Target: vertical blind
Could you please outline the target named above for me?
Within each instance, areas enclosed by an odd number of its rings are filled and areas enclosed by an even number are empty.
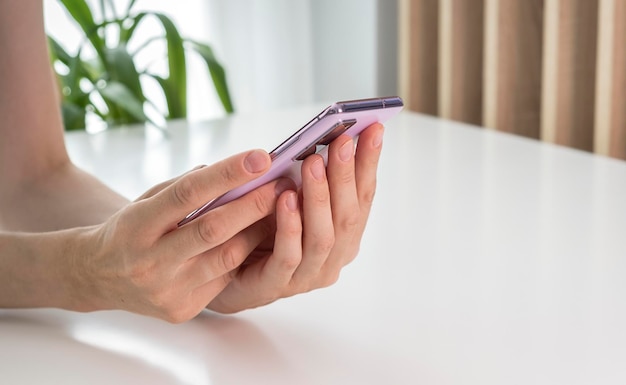
[[[400,93],[411,110],[469,123],[626,160],[626,0],[401,0],[399,8],[400,38]]]

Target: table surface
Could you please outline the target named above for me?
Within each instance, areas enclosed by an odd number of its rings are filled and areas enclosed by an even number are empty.
[[[276,302],[265,307],[226,317],[206,312],[189,322],[177,325],[122,312],[75,313],[49,309],[0,311],[0,382],[10,384],[396,384],[626,384],[626,163],[544,143],[403,111],[387,124],[376,199],[359,257],[346,268],[335,286]],[[156,129],[126,128],[98,134],[68,133],[67,144],[74,161],[129,197],[135,197],[152,185],[205,162],[209,164],[235,152],[257,147],[271,149],[320,108],[303,108],[222,119],[203,123],[172,122],[165,137]]]

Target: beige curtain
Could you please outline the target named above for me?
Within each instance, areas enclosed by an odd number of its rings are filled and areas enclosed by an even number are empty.
[[[400,93],[411,110],[466,122],[626,160],[626,0],[400,0]]]

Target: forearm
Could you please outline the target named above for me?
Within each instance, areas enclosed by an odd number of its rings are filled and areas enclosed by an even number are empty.
[[[4,277],[0,281],[0,308],[19,308],[52,307],[83,311],[90,310],[86,305],[88,301],[80,297],[84,291],[79,286],[77,266],[76,262],[81,253],[79,249],[81,233],[89,229],[74,229],[65,231],[34,234],[0,232],[0,277]]]
[[[0,95],[0,230],[37,232],[54,230],[100,223],[128,202],[91,176],[77,169],[70,161],[65,148],[57,88],[48,58],[41,0],[2,0],[0,4]]]
[[[38,177],[68,161],[63,138],[63,131],[57,87],[49,60],[44,29],[42,4],[42,0],[2,0],[0,4],[0,70],[0,178],[0,191],[14,183]]]

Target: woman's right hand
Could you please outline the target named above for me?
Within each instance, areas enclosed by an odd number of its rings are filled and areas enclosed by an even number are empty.
[[[211,199],[218,197],[229,190],[258,177],[268,170],[271,162],[268,154],[260,149],[234,156],[208,167],[196,169],[178,178],[155,187],[134,202],[123,208],[101,225],[90,227],[79,233],[77,242],[71,255],[71,293],[77,296],[72,307],[76,310],[120,309],[156,317],[172,322],[182,322],[193,318],[227,286],[231,279],[231,274],[272,230],[260,220],[274,211],[277,197],[293,185],[287,180],[279,180],[263,186],[237,200],[213,210],[180,228],[176,224],[189,213]]]

